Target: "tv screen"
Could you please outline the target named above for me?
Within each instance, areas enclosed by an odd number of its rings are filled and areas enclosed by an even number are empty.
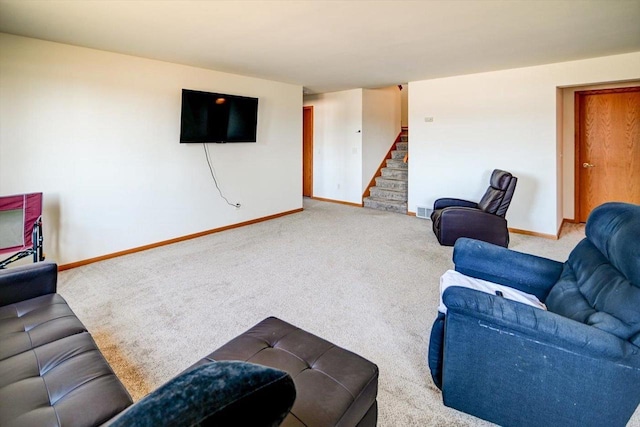
[[[180,138],[180,143],[199,143],[208,142],[223,143],[256,142],[258,99],[227,94],[213,93],[182,89],[181,127]]]

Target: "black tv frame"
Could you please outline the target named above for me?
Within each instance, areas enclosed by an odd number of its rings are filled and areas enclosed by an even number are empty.
[[[180,143],[257,143],[258,98],[228,94],[182,89],[182,98],[180,128]]]

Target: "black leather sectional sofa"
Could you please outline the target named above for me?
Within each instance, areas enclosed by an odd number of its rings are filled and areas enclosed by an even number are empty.
[[[196,363],[190,368],[135,404],[99,350],[90,334],[57,291],[57,265],[50,263],[38,263],[0,271],[0,427],[27,426],[180,426],[184,425],[251,426],[307,426],[375,426],[377,421],[377,393],[378,371],[376,365],[359,356],[276,318],[268,318]]]
[[[197,425],[203,421],[212,425],[278,425],[288,413],[295,399],[295,387],[290,376],[283,371],[244,362],[215,362],[189,369],[134,405],[131,398],[97,347],[92,337],[61,296],[56,293],[57,265],[50,263],[38,263],[0,271],[0,426],[89,426],[108,425],[113,427],[128,426],[166,426]]]
[[[68,425],[97,425],[105,422],[132,404],[131,398],[98,349],[92,337],[61,296],[56,293],[57,265],[50,263],[41,263],[2,271],[0,277],[0,425],[38,425],[45,426]]]

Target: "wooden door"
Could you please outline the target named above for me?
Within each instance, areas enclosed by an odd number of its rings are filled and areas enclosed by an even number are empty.
[[[312,197],[313,195],[313,106],[305,106],[303,109],[303,187],[302,192],[303,196]]]
[[[630,88],[575,92],[576,120],[576,216],[579,222],[585,222],[591,210],[603,203],[610,201],[619,201],[640,204],[640,87]]]

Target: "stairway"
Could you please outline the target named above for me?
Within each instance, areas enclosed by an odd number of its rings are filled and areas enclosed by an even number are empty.
[[[380,170],[381,175],[375,178],[375,186],[369,187],[370,196],[363,199],[364,207],[380,210],[407,214],[408,168],[408,164],[403,161],[408,149],[408,131],[403,129],[400,135],[399,140],[395,142],[395,147],[390,151],[391,157],[386,159],[386,167],[382,167]]]

